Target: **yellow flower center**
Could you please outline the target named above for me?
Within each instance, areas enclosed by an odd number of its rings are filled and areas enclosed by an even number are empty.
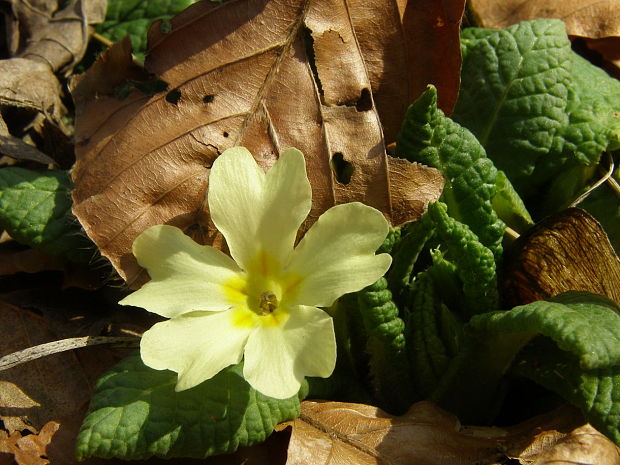
[[[301,281],[301,277],[296,275],[282,273],[280,264],[262,250],[249,265],[246,273],[238,275],[224,284],[224,291],[233,308],[232,315],[234,325],[240,327],[251,327],[259,324],[265,326],[275,326],[283,324],[288,317],[290,311],[286,303],[287,299],[294,296]]]
[[[259,301],[259,307],[261,315],[267,315],[273,312],[278,306],[278,301],[277,297],[273,292],[269,291],[265,291],[260,294]]]

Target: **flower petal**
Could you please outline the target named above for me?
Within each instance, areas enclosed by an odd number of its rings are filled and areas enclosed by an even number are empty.
[[[332,318],[325,312],[314,307],[298,306],[291,309],[291,314],[283,325],[259,325],[249,337],[244,353],[244,376],[253,388],[268,396],[281,399],[291,397],[297,393],[305,376],[313,376],[328,377],[334,370],[336,359],[336,344]]]
[[[224,152],[216,159],[211,170],[208,196],[210,212],[214,223],[224,236],[234,259],[246,270],[263,250],[281,265],[286,261],[292,251],[297,231],[311,209],[311,188],[307,177],[304,156],[299,150],[291,148],[285,150],[265,176],[248,150],[242,147],[235,147]]]
[[[388,232],[388,223],[377,209],[355,202],[335,206],[326,211],[308,231],[295,250],[287,270],[294,276],[300,277],[296,289],[292,291],[287,303],[320,306],[330,306],[337,298],[346,293],[357,291],[373,283],[385,273],[391,264],[390,254],[375,255],[375,251],[383,242]]]
[[[215,311],[228,309],[232,304],[230,294],[235,291],[229,288],[229,284],[239,279],[241,271],[231,258],[214,248],[198,244],[176,227],[164,225],[158,225],[150,228],[140,234],[133,243],[133,252],[141,266],[145,267],[152,279],[140,289],[123,299],[119,304],[138,306],[163,316],[174,317],[184,313],[199,310]]]
[[[159,370],[168,369],[179,373],[176,390],[179,391],[191,388],[212,377],[228,366],[240,362],[246,341],[253,328],[234,326],[230,311],[213,313],[209,312],[197,312],[155,324],[152,328],[145,332],[141,340],[140,347],[142,360],[147,366]]]
[[[256,163],[250,152],[243,147],[234,147],[224,151],[214,162],[209,175],[208,200],[211,218],[219,231],[225,236],[232,258],[244,268],[246,264],[256,253],[255,235],[262,212],[262,196],[265,180],[265,174]]]
[[[287,262],[293,250],[298,229],[309,213],[312,205],[312,190],[307,176],[304,156],[300,151],[294,148],[288,148],[281,154],[279,159],[267,173],[264,196],[264,209],[259,228],[257,238],[268,253],[282,264]]]

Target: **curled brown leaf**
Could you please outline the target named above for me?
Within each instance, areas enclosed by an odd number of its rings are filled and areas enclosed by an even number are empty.
[[[570,290],[584,291],[606,296],[620,304],[620,262],[605,232],[596,219],[582,209],[570,208],[544,219],[519,238],[505,254],[501,284],[507,308],[549,298]]]
[[[73,0],[63,5],[64,2],[41,0],[12,0],[13,21],[9,22],[12,26],[12,33],[8,34],[11,39],[9,46],[13,55],[46,64],[53,71],[70,71],[85,53],[93,25],[104,22],[107,4],[106,0]]]

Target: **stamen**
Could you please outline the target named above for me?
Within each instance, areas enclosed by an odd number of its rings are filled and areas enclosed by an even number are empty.
[[[261,293],[259,301],[260,315],[267,315],[273,312],[278,306],[278,301],[276,296],[273,292],[269,291],[265,291]]]

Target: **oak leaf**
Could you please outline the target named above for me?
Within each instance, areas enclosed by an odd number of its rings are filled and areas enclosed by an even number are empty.
[[[150,31],[146,70],[168,86],[165,93],[144,94],[145,82],[136,84],[127,44],[120,44],[73,86],[76,105],[76,164],[74,170],[74,212],[89,235],[125,279],[135,286],[146,279],[130,251],[134,237],[151,225],[165,223],[177,226],[200,242],[211,243],[218,237],[210,224],[205,200],[210,166],[222,150],[237,145],[247,146],[263,168],[270,168],[283,148],[294,146],[305,154],[313,195],[313,208],[303,228],[308,228],[322,212],[337,203],[361,201],[382,211],[394,225],[418,219],[428,202],[437,199],[442,187],[442,177],[434,170],[387,156],[380,117],[392,111],[404,113],[404,106],[413,101],[412,74],[430,72],[428,81],[432,83],[434,70],[409,69],[407,37],[399,19],[406,13],[404,2],[373,0],[239,0],[217,5],[207,1],[194,4],[167,24],[155,23]],[[126,77],[133,80],[121,86],[124,99],[119,100],[107,79],[111,76],[115,83]],[[396,133],[394,118],[385,131]],[[452,26],[453,49],[459,42]],[[451,0],[447,4],[462,6],[462,0]],[[430,43],[427,53],[435,53]]]
[[[59,422],[50,421],[43,426],[38,434],[29,434],[23,435],[19,432],[15,432],[10,435],[0,429],[0,452],[12,454],[17,465],[46,465],[51,463],[47,458],[47,447],[51,441],[59,426]]]

